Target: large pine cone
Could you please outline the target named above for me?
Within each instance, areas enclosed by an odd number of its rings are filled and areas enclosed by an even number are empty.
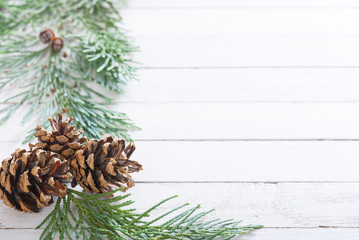
[[[128,160],[135,149],[134,143],[131,143],[125,148],[125,141],[108,135],[105,135],[102,140],[98,141],[93,139],[89,140],[81,150],[77,150],[72,158],[71,165],[72,172],[75,178],[73,180],[72,185],[74,188],[78,182],[86,191],[90,192],[103,193],[111,191],[120,187],[123,192],[135,185],[130,173],[137,172],[143,169],[139,162]]]
[[[60,155],[52,152],[39,149],[28,151],[21,149],[17,149],[11,156],[10,158],[3,160],[0,170],[0,197],[4,202],[7,205],[20,211],[31,212],[39,212],[39,208],[51,205],[53,202],[52,194],[63,198],[67,193],[67,189],[62,183],[62,179],[71,179],[72,177],[71,173],[69,173],[69,163],[63,159],[62,160]]]
[[[34,145],[33,144],[29,144],[31,150],[38,148],[52,151],[63,155],[67,160],[74,154],[76,150],[80,149],[82,145],[86,140],[86,138],[82,138],[78,139],[82,132],[79,130],[75,130],[74,125],[70,124],[73,119],[72,117],[67,118],[63,120],[62,118],[62,114],[58,112],[58,122],[55,118],[50,118],[49,120],[53,129],[51,132],[49,132],[41,126],[37,126],[35,136],[40,141]]]

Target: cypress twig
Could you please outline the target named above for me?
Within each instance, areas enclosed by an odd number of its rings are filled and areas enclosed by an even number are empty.
[[[0,90],[11,85],[19,86],[20,93],[13,95],[4,101],[9,105],[0,110],[2,114],[0,124],[5,122],[9,118],[22,106],[27,106],[27,112],[25,112],[23,122],[27,121],[35,116],[40,117],[41,121],[50,116],[55,117],[56,113],[64,110],[76,119],[75,125],[83,130],[84,134],[90,138],[100,138],[106,133],[127,139],[131,139],[127,131],[138,129],[125,114],[108,109],[105,105],[115,104],[112,99],[97,89],[119,94],[123,92],[123,86],[136,77],[136,70],[133,66],[131,54],[138,49],[132,45],[131,41],[120,28],[121,18],[114,6],[115,0],[65,0],[61,1],[53,0],[35,0],[29,1],[23,0],[17,1],[3,0],[0,4],[0,67]],[[54,34],[64,40],[64,47],[59,53],[52,50],[51,43],[45,44],[40,41],[39,33],[46,28],[50,28]],[[24,141],[29,141],[32,137],[32,130]]]
[[[182,205],[172,210],[171,210],[152,220],[150,213],[156,209],[177,196],[170,197],[164,200],[142,213],[136,213],[136,210],[127,208],[134,202],[126,200],[130,195],[118,196],[109,199],[104,197],[109,196],[120,191],[120,189],[107,193],[102,194],[90,195],[72,189],[68,189],[68,195],[62,199],[58,199],[54,209],[43,221],[37,228],[45,227],[41,235],[40,239],[52,239],[57,236],[61,239],[103,239],[180,239],[197,240],[202,239],[230,239],[262,227],[257,225],[240,226],[241,221],[228,220],[222,221],[218,219],[206,221],[202,219],[214,210],[198,213],[199,205],[179,213],[163,224],[153,225],[157,221],[173,214],[189,204]],[[71,202],[76,208],[78,212],[76,217],[70,207]]]

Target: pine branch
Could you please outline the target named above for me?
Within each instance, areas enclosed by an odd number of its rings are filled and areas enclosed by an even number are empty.
[[[230,239],[262,227],[257,225],[240,226],[241,221],[227,220],[223,221],[216,219],[208,221],[202,219],[214,210],[198,213],[199,205],[182,211],[188,204],[182,205],[151,220],[150,213],[177,196],[167,198],[141,214],[136,213],[136,210],[127,208],[134,202],[126,199],[131,195],[118,196],[111,198],[103,198],[119,191],[119,190],[104,194],[90,195],[70,189],[68,189],[68,196],[62,199],[59,198],[54,209],[43,221],[37,228],[45,227],[41,235],[40,239],[52,239],[57,236],[61,239],[123,239],[190,239]],[[172,217],[162,224],[156,225],[153,224],[168,217]],[[75,215],[70,208],[72,203],[79,212]]]
[[[123,87],[131,80],[136,78],[136,69],[132,65],[131,54],[138,49],[133,47],[130,40],[118,26],[121,24],[121,19],[114,6],[115,0],[90,1],[70,0],[59,1],[51,0],[16,1],[16,5],[8,0],[4,0],[2,9],[4,13],[0,18],[0,29],[6,26],[6,35],[0,37],[0,90],[10,86],[19,86],[20,92],[4,101],[9,105],[0,110],[1,116],[0,125],[8,119],[22,106],[28,106],[23,122],[28,121],[36,116],[40,118],[41,122],[45,122],[47,116],[54,116],[63,109],[76,119],[75,125],[83,130],[84,134],[90,138],[100,138],[103,134],[107,133],[130,140],[129,131],[138,129],[124,113],[110,110],[106,105],[114,104],[112,99],[104,91],[119,93],[123,93]],[[47,27],[51,28],[57,36],[64,38],[65,46],[60,53],[54,53],[51,49],[51,44],[43,44],[38,37],[40,31]],[[25,141],[29,141],[32,137],[32,130]]]

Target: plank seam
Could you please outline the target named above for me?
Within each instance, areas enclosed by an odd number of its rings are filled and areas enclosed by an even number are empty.
[[[346,7],[334,6],[327,7],[329,6],[305,7],[307,6],[299,7],[289,7],[285,6],[269,7],[253,7],[217,7],[213,6],[215,7],[127,7],[120,10],[120,11],[125,9],[126,11],[137,10],[147,10],[151,11],[156,10],[205,10],[237,10],[250,10],[254,9],[267,10],[278,10],[276,9],[285,10],[289,10],[287,9],[295,10],[316,9],[324,10],[328,9],[345,10],[359,9],[359,6],[351,6]]]
[[[323,180],[325,181],[136,181],[136,183],[141,184],[229,184],[233,183],[238,184],[287,184],[314,184],[312,183],[319,184],[355,184],[359,183],[359,179],[358,181],[327,181]]]
[[[146,70],[151,69],[181,69],[179,70],[186,69],[358,69],[359,67],[354,65],[352,66],[182,66],[174,67],[176,66],[171,67],[161,66],[157,67],[153,66],[143,67],[138,67],[138,69],[142,69]]]
[[[323,138],[319,138],[317,139],[135,139],[136,142],[358,142],[359,140],[359,139],[334,138],[328,139]],[[0,140],[0,143],[17,143],[23,140],[24,139],[21,139],[17,140]]]
[[[303,100],[297,101],[281,101],[273,100],[275,101],[269,100],[247,101],[117,101],[112,104],[107,105],[110,106],[114,106],[120,104],[238,104],[264,104],[269,103],[267,104],[280,103],[289,103],[302,104],[300,103],[308,104],[315,103],[313,104],[321,103],[326,104],[331,103],[335,103],[339,104],[341,103],[345,104],[356,103],[354,104],[359,103],[359,99],[357,100],[346,100],[342,101],[338,100],[320,101],[307,101]],[[0,102],[0,105],[9,105],[16,104],[19,102]],[[46,103],[46,101],[40,101],[40,104]],[[32,102],[27,103],[31,105]]]
[[[325,139],[327,138],[300,139],[279,139],[281,138],[275,139],[277,138],[259,139],[252,138],[246,139],[247,138],[243,139],[135,139],[135,141],[148,142],[181,142],[185,141],[190,142],[318,142],[316,141],[323,142],[351,142],[351,141],[355,142],[359,141],[359,139],[355,139],[355,138],[351,139],[343,138],[331,138]],[[0,141],[1,142],[10,142],[8,141]]]
[[[340,226],[327,226],[309,227],[267,227],[265,226],[261,229],[324,229],[322,228],[327,229],[333,228],[338,229],[358,229],[359,227],[359,226],[350,226],[346,227]],[[43,228],[36,229],[34,228],[25,228],[27,227],[19,228],[11,227],[1,228],[0,226],[0,230],[36,230],[45,229]]]

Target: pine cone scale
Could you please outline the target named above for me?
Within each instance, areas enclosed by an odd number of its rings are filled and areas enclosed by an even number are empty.
[[[50,124],[53,129],[50,133],[45,129],[39,125],[36,129],[35,137],[40,141],[34,145],[31,144],[29,145],[31,150],[38,148],[46,150],[50,150],[54,152],[62,155],[64,159],[69,159],[75,152],[77,150],[81,148],[83,143],[86,141],[86,138],[79,138],[82,133],[80,130],[75,130],[75,126],[71,125],[72,117],[67,118],[63,120],[61,112],[58,115],[58,122],[53,118],[49,119]]]
[[[95,170],[94,159],[94,155],[92,154],[90,154],[88,158],[86,160],[88,167],[93,171]]]
[[[18,149],[13,153],[11,158],[5,159],[0,170],[0,194],[5,204],[20,211],[29,212],[38,212],[41,207],[47,206],[53,203],[52,194],[63,198],[67,193],[67,188],[60,182],[64,179],[71,179],[72,176],[69,172],[69,166],[68,162],[60,160],[60,155],[52,152],[37,148],[32,151],[28,152],[24,150]]]
[[[12,190],[11,186],[10,175],[7,175],[5,179],[4,186],[6,191],[10,194],[12,194]]]
[[[130,158],[132,154],[135,150],[136,149],[134,144],[132,142],[125,148],[124,152],[126,153],[127,158]]]
[[[92,192],[101,193],[109,192],[113,190],[113,187],[120,188],[124,191],[134,186],[134,182],[129,172],[137,172],[142,170],[142,166],[135,161],[132,161],[127,158],[135,151],[135,146],[131,143],[125,148],[125,141],[108,135],[105,135],[102,140],[89,140],[85,145],[83,149],[77,150],[71,160],[72,172],[75,177],[71,186],[75,186],[77,181],[85,190]]]
[[[106,189],[107,189],[109,185],[108,183],[109,182],[105,180],[104,176],[100,170],[97,170],[96,172],[96,176],[98,180],[100,183],[100,185]]]
[[[115,169],[112,163],[113,162],[105,161],[99,166],[103,166],[105,167],[106,173],[107,173],[113,176],[116,176]]]
[[[26,212],[39,212],[38,204],[37,204],[36,200],[35,200],[31,198],[26,195],[22,194],[21,195],[17,193],[14,193],[14,197],[15,201],[19,204],[21,209]]]
[[[65,136],[61,135],[62,136],[57,136],[55,137],[56,141],[60,143],[60,144],[64,144],[68,142],[69,142],[69,138]]]
[[[30,191],[29,186],[31,186],[31,182],[30,184],[28,173],[30,172],[27,170],[21,174],[19,179],[20,183],[19,184],[19,188],[22,192],[29,193]]]
[[[62,154],[66,159],[70,157],[74,154],[74,150],[70,149],[67,149],[61,152]]]
[[[48,206],[53,203],[53,196],[65,197],[67,193],[67,188],[62,182],[63,180],[72,179],[71,187],[75,187],[77,183],[88,192],[105,193],[113,190],[119,188],[124,191],[134,186],[134,181],[130,173],[137,172],[142,170],[142,165],[135,161],[129,159],[135,149],[134,143],[130,143],[126,146],[125,141],[109,135],[105,135],[102,140],[79,138],[82,132],[75,129],[74,125],[69,124],[74,118],[62,119],[62,114],[60,113],[57,121],[53,118],[49,119],[52,130],[48,131],[39,125],[36,129],[35,135],[39,141],[35,144],[29,144],[30,151],[19,149],[12,153],[10,158],[3,160],[0,169],[0,198],[7,205],[20,211],[29,212],[39,212],[39,208]]]

